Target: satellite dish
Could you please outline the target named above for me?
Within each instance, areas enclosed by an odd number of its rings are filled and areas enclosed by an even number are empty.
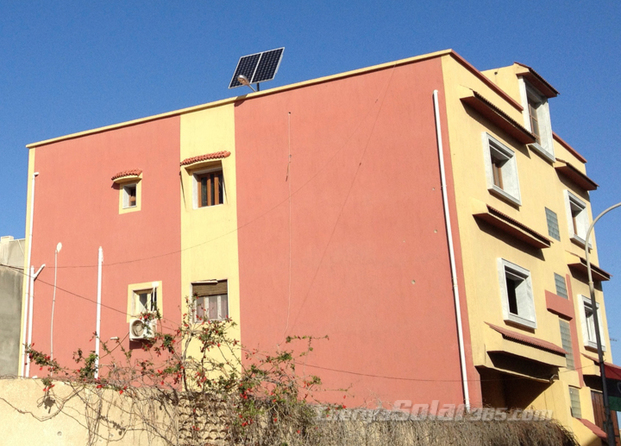
[[[230,89],[242,86],[248,86],[254,90],[251,84],[256,83],[257,87],[255,91],[260,91],[259,83],[272,80],[277,72],[284,52],[284,47],[276,49],[262,52],[241,57],[238,62],[237,66],[228,88]]]

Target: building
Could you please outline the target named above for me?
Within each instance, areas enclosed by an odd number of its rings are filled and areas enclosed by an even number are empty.
[[[2,236],[0,240],[0,376],[17,376],[19,372],[20,344],[20,336],[21,324],[20,317],[22,313],[22,290],[24,255],[24,239],[15,240],[12,236]]]
[[[92,334],[97,327],[98,265],[102,269],[100,334],[103,339],[117,337],[132,349],[142,345],[127,336],[132,315],[157,308],[170,326],[180,321],[185,296],[198,295],[214,319],[229,315],[238,322],[242,344],[268,352],[278,348],[288,335],[330,336],[304,364],[304,372],[320,374],[330,389],[348,388],[354,404],[428,403],[547,409],[583,441],[599,441],[597,368],[594,363],[592,317],[583,265],[584,234],[591,219],[589,192],[598,186],[585,173],[585,159],[552,131],[548,103],[558,92],[533,69],[520,64],[481,73],[451,49],[30,144],[29,195],[27,269],[47,265],[34,285],[33,324],[22,329],[23,337],[32,328],[33,342],[68,363],[75,348],[93,349]],[[601,284],[610,274],[595,266],[603,336],[609,345]],[[597,266],[597,244],[592,240],[591,261]]]

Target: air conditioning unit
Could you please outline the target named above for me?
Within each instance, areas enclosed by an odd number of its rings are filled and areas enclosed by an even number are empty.
[[[129,336],[130,340],[134,341],[143,340],[148,340],[153,338],[155,334],[157,327],[157,319],[154,319],[146,321],[140,318],[131,318],[129,325]]]

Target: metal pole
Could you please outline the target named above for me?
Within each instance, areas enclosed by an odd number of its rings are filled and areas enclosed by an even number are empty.
[[[601,217],[610,211],[621,206],[621,203],[618,203],[605,210],[596,217],[588,228],[585,239],[585,257],[586,261],[591,303],[593,314],[594,326],[598,355],[598,359],[602,384],[603,400],[605,416],[604,426],[610,446],[614,446],[616,443],[614,433],[614,428],[611,417],[609,403],[606,381],[605,368],[599,325],[599,321],[595,296],[594,282],[593,282],[591,266],[589,258],[589,244],[590,236],[594,226]]]

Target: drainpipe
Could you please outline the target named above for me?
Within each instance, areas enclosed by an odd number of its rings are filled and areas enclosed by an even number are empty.
[[[448,201],[444,161],[439,109],[438,98],[438,91],[434,89],[433,97],[438,150],[442,195],[447,234],[451,272],[456,319],[458,338],[458,342],[462,379],[462,385],[464,397],[464,402],[467,412],[470,408],[470,401],[468,384],[463,331],[461,313],[459,293],[457,278],[456,265],[450,217]]]
[[[97,306],[96,325],[95,348],[95,353],[96,357],[95,362],[95,378],[97,379],[99,376],[99,363],[100,341],[100,334],[101,312],[101,299],[102,277],[103,251],[101,246],[99,247],[98,256],[98,271],[97,294]]]
[[[42,270],[46,266],[44,263],[38,270],[37,272],[33,274],[35,268],[31,266],[30,275],[29,295],[28,314],[28,322],[27,345],[31,345],[32,341],[32,320],[33,316],[34,294],[34,282]],[[30,372],[30,358],[28,355],[26,358],[26,367],[24,376],[29,378]]]
[[[54,328],[55,303],[56,296],[57,284],[57,260],[58,254],[62,248],[62,243],[58,242],[55,252],[54,275],[53,297],[52,302],[51,314],[50,335],[50,356],[53,361],[54,358],[53,340]]]
[[[33,231],[34,209],[35,185],[35,179],[39,174],[39,172],[34,172],[32,176],[31,183],[30,210],[29,235],[26,272],[28,275],[28,279],[26,283],[26,300],[30,293],[30,285],[31,279],[30,275],[31,271],[31,261],[32,245]],[[23,328],[22,345],[26,344],[26,308],[24,308],[24,315],[22,324]],[[22,361],[22,376],[25,376],[25,369]]]

